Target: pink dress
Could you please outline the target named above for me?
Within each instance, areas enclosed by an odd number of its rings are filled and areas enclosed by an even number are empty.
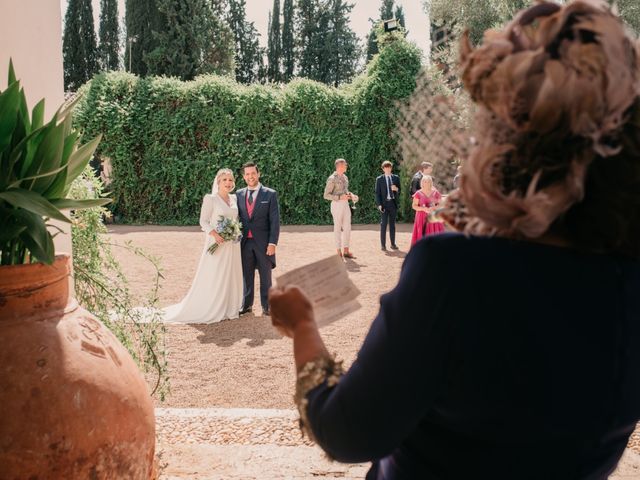
[[[423,211],[417,211],[415,217],[411,245],[412,246],[424,236],[437,234],[445,231],[444,226],[442,222],[429,222],[428,219],[427,213]],[[420,190],[415,193],[413,198],[418,198],[419,202],[418,205],[422,207],[431,207],[439,204],[442,196],[436,189],[432,189],[431,195],[427,196]]]

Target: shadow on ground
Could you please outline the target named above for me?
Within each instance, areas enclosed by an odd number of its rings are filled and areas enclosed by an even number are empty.
[[[245,344],[250,347],[256,347],[264,345],[265,340],[272,340],[281,339],[282,337],[271,324],[271,317],[257,317],[252,314],[248,314],[238,319],[227,320],[212,324],[195,324],[194,327],[202,333],[197,336],[198,341],[203,344],[209,344],[213,343],[220,347],[229,347],[244,340],[248,340]]]

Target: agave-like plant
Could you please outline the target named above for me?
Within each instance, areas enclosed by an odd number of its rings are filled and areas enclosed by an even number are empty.
[[[72,181],[81,174],[99,144],[100,135],[80,147],[78,138],[80,134],[72,128],[71,106],[59,110],[48,123],[44,123],[44,98],[29,113],[24,92],[16,78],[12,62],[10,60],[7,89],[0,91],[0,265],[12,265],[35,262],[52,263],[55,256],[52,231],[57,228],[47,223],[50,219],[72,222],[61,210],[88,208],[104,205],[111,200],[105,199],[75,200],[66,198]]]

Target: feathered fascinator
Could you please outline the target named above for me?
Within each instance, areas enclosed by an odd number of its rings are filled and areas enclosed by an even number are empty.
[[[473,49],[466,34],[461,43],[461,66],[463,83],[478,107],[474,135],[475,142],[463,166],[460,189],[450,195],[449,208],[443,215],[453,225],[470,233],[538,237],[545,233],[555,220],[583,198],[586,172],[594,158],[615,156],[621,149],[619,134],[640,91],[638,46],[604,0],[576,0],[564,6],[548,2],[541,2],[521,12],[501,31],[486,31],[482,46]]]

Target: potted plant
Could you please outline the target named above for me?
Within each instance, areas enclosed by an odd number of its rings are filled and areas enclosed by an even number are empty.
[[[106,204],[108,199],[76,200],[66,198],[72,181],[82,173],[100,141],[99,137],[80,146],[78,132],[72,128],[71,107],[57,112],[49,122],[44,122],[44,99],[29,112],[25,95],[10,63],[8,87],[0,93],[0,337],[2,344],[0,351],[0,462],[3,478],[150,478],[153,473],[155,430],[153,407],[145,382],[132,358],[111,332],[94,317],[78,305],[69,291],[70,255],[55,255],[53,240],[57,227],[47,224],[52,219],[71,222],[62,210],[86,208]]]

